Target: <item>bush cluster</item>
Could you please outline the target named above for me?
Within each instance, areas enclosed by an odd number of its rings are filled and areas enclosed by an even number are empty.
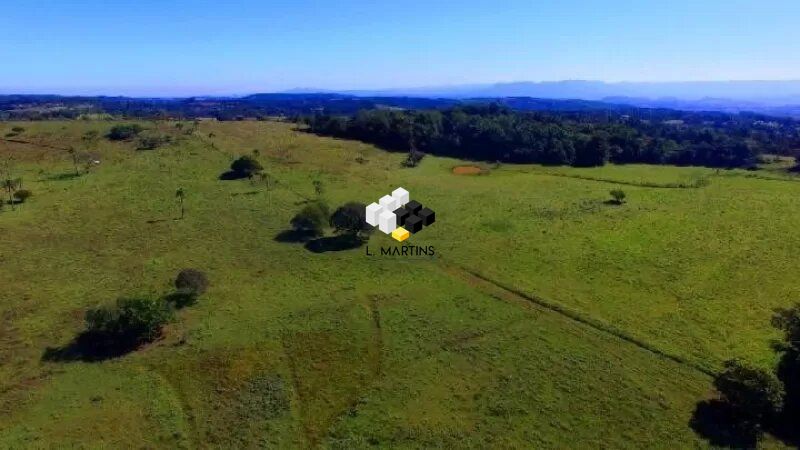
[[[121,298],[112,306],[103,306],[88,310],[85,316],[85,329],[80,338],[80,343],[88,347],[93,353],[110,354],[124,353],[157,339],[162,335],[163,327],[174,319],[174,310],[196,302],[197,298],[207,290],[209,283],[205,273],[195,269],[183,269],[176,278],[175,284],[177,291],[162,298],[144,297]]]
[[[86,331],[83,337],[97,347],[101,347],[111,350],[121,350],[135,348],[145,343],[150,342],[160,337],[163,326],[173,318],[173,311],[163,300],[144,297],[119,299],[114,307],[102,307],[88,311],[85,317]]]
[[[107,135],[108,139],[115,141],[129,140],[135,137],[143,131],[143,127],[137,124],[123,124],[121,125],[116,125],[112,127]]]

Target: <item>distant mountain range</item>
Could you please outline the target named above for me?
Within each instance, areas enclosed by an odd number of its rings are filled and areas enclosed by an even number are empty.
[[[627,82],[611,83],[596,81],[571,80],[550,82],[524,82],[396,89],[335,91],[312,89],[294,89],[289,93],[331,93],[346,94],[361,97],[414,97],[460,99],[486,98],[527,97],[542,99],[573,99],[597,101],[651,108],[665,108],[695,111],[712,111],[733,112],[750,111],[773,115],[800,117],[800,80],[776,81],[711,81],[689,82]]]

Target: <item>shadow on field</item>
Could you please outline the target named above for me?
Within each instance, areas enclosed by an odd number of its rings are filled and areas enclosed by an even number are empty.
[[[92,362],[98,362],[121,357],[138,349],[140,345],[115,345],[111,346],[107,345],[98,345],[96,338],[89,333],[84,332],[79,335],[72,341],[68,344],[62,347],[47,347],[42,356],[42,361],[53,362],[71,362],[75,361]]]
[[[238,180],[248,178],[248,176],[247,175],[240,172],[233,171],[231,170],[232,171],[227,171],[219,175],[218,179],[221,180]]]
[[[317,233],[312,230],[285,230],[276,235],[274,239],[276,242],[287,243],[305,243],[310,241],[318,237]]]
[[[312,230],[285,230],[276,235],[273,239],[277,242],[286,243],[303,243],[305,248],[314,253],[321,253],[350,250],[361,246],[365,243],[364,239],[356,235],[350,234],[346,234],[324,237],[320,237]]]
[[[42,178],[42,181],[62,181],[69,180],[81,177],[81,174],[77,174],[73,172],[66,172],[64,173],[48,175]]]
[[[314,253],[323,253],[328,252],[349,250],[360,247],[364,242],[361,238],[355,235],[345,234],[340,236],[318,238],[307,242],[304,247],[308,250]]]

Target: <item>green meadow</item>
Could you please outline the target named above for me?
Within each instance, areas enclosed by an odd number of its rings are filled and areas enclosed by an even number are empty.
[[[427,156],[417,168],[401,168],[404,157],[363,143],[318,137],[277,122],[202,122],[191,135],[177,129],[174,122],[139,122],[147,131],[173,136],[173,142],[154,150],[137,150],[135,142],[111,142],[103,137],[114,121],[0,123],[0,136],[21,125],[26,131],[0,141],[0,162],[34,194],[25,204],[3,206],[0,219],[0,448],[369,448],[695,448],[709,445],[688,426],[697,403],[713,396],[710,374],[732,357],[771,369],[778,359],[770,344],[780,335],[769,324],[774,309],[800,302],[800,287],[796,281],[800,184],[779,161],[757,172],[635,165],[585,169],[520,165],[485,165],[481,175],[455,175],[452,169],[465,161]],[[369,204],[400,185],[437,214],[437,224],[410,238],[405,245],[434,246],[435,256],[367,256],[365,247],[316,253],[301,244],[276,239],[306,202],[317,198],[315,180],[331,208],[352,200]],[[189,267],[205,271],[212,285],[196,305],[180,310],[161,340],[123,356],[102,361],[46,359],[48,349],[64,348],[82,330],[85,310],[121,297],[168,293],[178,270]],[[239,155],[255,155],[273,181],[219,180],[220,176]],[[76,177],[68,147],[89,151],[100,161]],[[366,245],[372,250],[401,244],[376,232]],[[617,206],[608,202],[610,189],[624,189],[628,202]],[[182,220],[174,191],[184,188],[186,215]],[[768,437],[762,445],[773,448],[781,443]],[[93,129],[99,138],[82,138]]]

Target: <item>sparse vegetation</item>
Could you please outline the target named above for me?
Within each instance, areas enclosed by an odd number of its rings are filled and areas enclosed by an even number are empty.
[[[167,135],[150,135],[139,137],[137,149],[140,150],[153,150],[157,149],[162,146],[170,144],[173,140],[171,136]]]

